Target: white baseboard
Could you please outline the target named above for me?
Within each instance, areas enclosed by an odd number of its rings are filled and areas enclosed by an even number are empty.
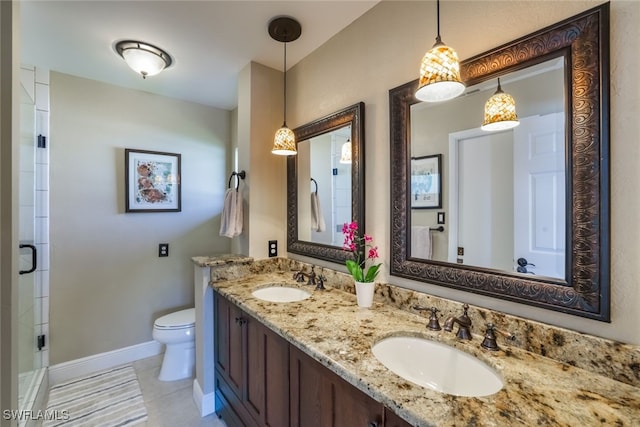
[[[154,340],[128,347],[86,357],[61,363],[49,367],[49,385],[53,386],[73,378],[135,361],[141,359],[154,356],[160,354],[163,348],[162,344]]]
[[[204,395],[202,390],[197,380],[198,379],[194,379],[193,388],[193,398],[196,405],[201,416],[202,417],[212,414],[215,410],[215,394],[214,392]]]

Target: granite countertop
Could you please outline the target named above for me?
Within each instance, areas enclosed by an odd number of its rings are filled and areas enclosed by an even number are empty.
[[[481,349],[482,336],[475,334],[480,328],[474,324],[472,341],[458,341],[453,332],[427,330],[425,318],[376,301],[370,310],[357,307],[355,295],[329,286],[325,291],[316,291],[311,287],[293,281],[291,272],[273,272],[213,283],[214,288],[288,341],[415,426],[467,426],[559,425],[576,426],[606,425],[631,426],[640,424],[640,388],[636,387],[508,345],[498,336],[501,351],[493,352]],[[504,378],[505,386],[498,393],[484,397],[462,397],[445,394],[413,384],[392,373],[373,356],[370,348],[380,339],[394,335],[420,336],[450,345],[473,355],[495,369]],[[304,301],[288,303],[273,303],[257,299],[250,293],[256,288],[274,283],[305,288],[313,295]]]

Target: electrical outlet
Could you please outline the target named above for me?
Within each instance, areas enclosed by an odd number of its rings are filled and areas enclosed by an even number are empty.
[[[269,240],[268,243],[268,256],[271,257],[276,257],[277,255],[277,240]]]
[[[167,243],[161,243],[159,244],[158,255],[160,257],[168,257],[169,255],[169,244]]]

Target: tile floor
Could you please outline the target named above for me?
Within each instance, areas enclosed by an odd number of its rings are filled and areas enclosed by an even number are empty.
[[[162,361],[162,354],[133,362],[133,366],[136,372],[142,392],[145,405],[148,412],[148,420],[146,426],[151,427],[226,427],[225,423],[214,414],[201,418],[192,397],[193,378],[168,382],[164,382],[157,379]]]

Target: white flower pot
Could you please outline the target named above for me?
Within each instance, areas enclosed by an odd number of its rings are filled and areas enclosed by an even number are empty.
[[[373,299],[375,288],[375,282],[361,282],[355,281],[356,294],[357,298],[357,303],[359,307],[368,308],[372,306]]]

